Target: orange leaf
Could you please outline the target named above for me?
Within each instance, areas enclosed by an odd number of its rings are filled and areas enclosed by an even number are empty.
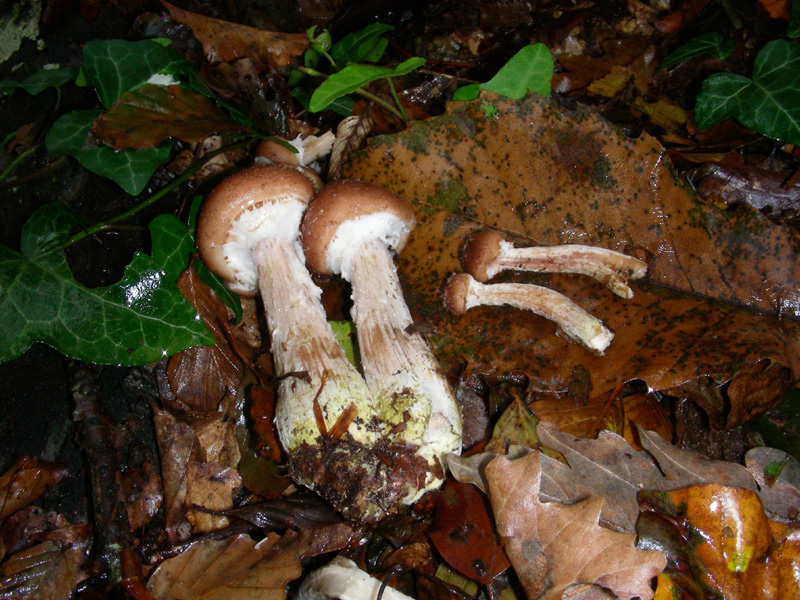
[[[266,31],[204,16],[183,10],[162,1],[173,19],[189,27],[203,46],[207,58],[211,63],[228,62],[247,57],[254,59],[261,69],[267,66],[280,67],[289,64],[293,58],[302,55],[310,45],[305,34],[291,34]]]
[[[38,459],[20,455],[9,470],[0,477],[0,521],[29,504],[65,477],[67,473],[64,468]]]

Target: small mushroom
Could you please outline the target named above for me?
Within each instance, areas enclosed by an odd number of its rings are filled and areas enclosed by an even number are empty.
[[[280,164],[290,166],[297,169],[310,178],[318,192],[324,184],[320,174],[320,162],[330,153],[336,137],[332,132],[327,132],[321,136],[310,135],[304,138],[299,135],[291,141],[287,141],[282,144],[272,139],[265,139],[260,142],[255,153],[255,164],[259,165],[266,164]],[[296,151],[289,150],[286,145],[292,146]]]
[[[445,307],[455,314],[460,315],[471,308],[484,305],[495,306],[507,305],[517,308],[531,311],[554,322],[565,336],[579,343],[594,353],[602,355],[615,335],[603,323],[559,292],[538,285],[509,283],[483,284],[467,273],[460,273],[451,276],[444,289],[442,297]]]
[[[380,461],[368,452],[382,431],[369,392],[362,377],[348,360],[334,335],[320,301],[320,290],[314,283],[304,263],[299,237],[299,227],[304,210],[314,194],[314,187],[306,177],[294,169],[271,165],[250,167],[224,180],[208,196],[198,221],[198,248],[204,263],[238,293],[252,295],[260,291],[266,313],[278,386],[276,421],[279,438],[290,458],[289,468],[293,477],[318,492],[341,510],[352,511],[356,517],[374,512],[368,492],[379,478]]]
[[[478,232],[469,238],[462,250],[461,257],[465,270],[480,282],[485,282],[504,270],[514,270],[535,272],[566,273],[587,275],[606,285],[612,292],[621,297],[629,299],[634,295],[626,280],[643,278],[648,268],[643,261],[609,249],[583,245],[542,246],[536,247],[516,248],[509,242],[505,241],[500,233],[495,230],[486,229]]]
[[[399,449],[402,445],[411,449],[423,468],[422,476],[407,482],[407,492],[401,503],[410,504],[427,491],[439,486],[444,477],[442,458],[446,453],[459,453],[461,444],[461,417],[454,395],[436,360],[424,339],[414,328],[412,318],[405,301],[393,259],[394,253],[402,250],[415,223],[413,210],[406,201],[384,189],[361,181],[345,180],[327,184],[309,206],[301,226],[306,261],[311,269],[324,274],[339,274],[351,284],[353,304],[351,312],[356,328],[366,383],[377,403],[377,410],[389,433],[389,442]]]
[[[311,573],[302,584],[296,596],[298,600],[378,600],[382,598],[386,600],[414,600],[411,597],[389,586],[384,587],[381,595],[382,582],[359,568],[355,562],[341,556],[336,556],[331,562]]]

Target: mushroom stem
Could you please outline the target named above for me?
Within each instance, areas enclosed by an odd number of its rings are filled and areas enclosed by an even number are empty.
[[[314,283],[292,244],[277,238],[268,238],[254,244],[253,255],[271,337],[271,349],[279,382],[276,418],[280,439],[291,455],[304,443],[314,444],[319,436],[335,430],[344,415],[352,415],[347,431],[356,443],[371,444],[377,439],[376,425],[368,415],[373,412],[369,393],[361,377],[349,361],[335,338],[320,301],[321,291]],[[321,431],[318,418],[321,414],[325,431]]]
[[[444,453],[460,451],[461,418],[454,396],[435,358],[423,337],[413,329],[413,321],[405,301],[393,259],[393,254],[385,244],[376,240],[366,240],[354,251],[348,268],[354,303],[352,314],[356,327],[366,383],[378,403],[379,415],[395,441],[420,447],[415,454],[426,459],[432,465],[442,460]]]
[[[581,245],[541,246],[537,247],[516,248],[509,242],[505,241],[496,230],[483,230],[472,237],[465,246],[462,255],[465,268],[478,281],[485,282],[504,270],[517,270],[534,272],[565,273],[587,275],[602,283],[615,294],[623,298],[630,299],[634,293],[627,284],[628,279],[640,279],[646,274],[647,266],[643,261],[610,249]]]
[[[601,321],[561,294],[553,290],[530,284],[484,284],[477,281],[469,274],[461,273],[451,277],[444,291],[443,298],[446,307],[455,314],[460,314],[474,307],[483,305],[496,306],[506,305],[531,311],[554,322],[565,335],[595,353],[602,355],[615,335]]]

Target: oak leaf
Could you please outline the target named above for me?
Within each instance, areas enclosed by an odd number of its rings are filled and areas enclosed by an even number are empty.
[[[529,598],[534,599],[554,600],[575,586],[600,586],[610,590],[623,600],[637,597],[648,600],[654,596],[650,581],[665,568],[666,560],[660,551],[642,551],[635,547],[635,534],[612,531],[597,524],[605,500],[594,496],[576,504],[543,503],[539,501],[541,473],[539,453],[533,452],[515,460],[498,457],[485,468],[489,491],[498,531],[508,556]]]

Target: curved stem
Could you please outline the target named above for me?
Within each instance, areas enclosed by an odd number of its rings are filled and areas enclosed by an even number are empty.
[[[105,221],[98,223],[71,236],[63,245],[62,249],[86,238],[108,229],[113,225],[130,217],[150,206],[186,181],[195,173],[201,169],[204,164],[216,156],[223,153],[249,145],[256,138],[250,137],[244,140],[219,148],[203,156],[190,166],[186,171],[152,195],[132,208]]]
[[[42,144],[35,144],[22,152],[16,157],[12,161],[0,174],[0,182],[23,160],[28,156],[34,153],[38,148]]]

